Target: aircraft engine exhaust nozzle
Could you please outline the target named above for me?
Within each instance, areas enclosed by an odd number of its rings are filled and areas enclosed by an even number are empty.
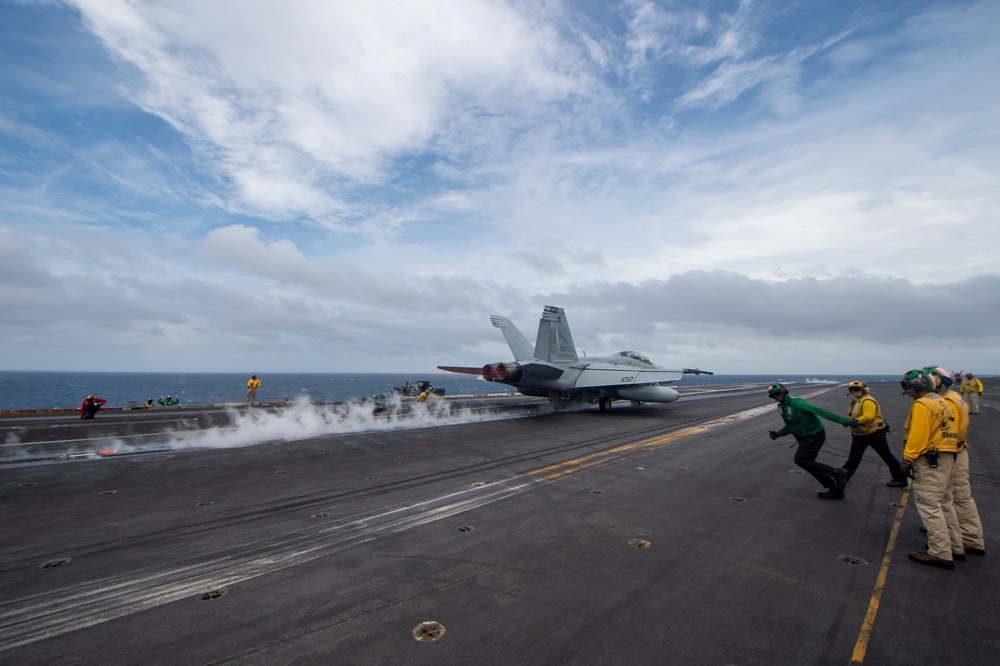
[[[484,365],[482,371],[482,376],[485,380],[502,383],[514,384],[521,380],[522,373],[520,364],[516,362],[505,363],[501,362]]]
[[[681,395],[675,390],[665,386],[646,385],[644,386],[634,386],[618,388],[617,392],[620,398],[641,402],[659,402],[664,403],[676,401]]]

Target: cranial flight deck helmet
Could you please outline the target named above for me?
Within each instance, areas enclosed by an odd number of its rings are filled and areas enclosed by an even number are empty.
[[[864,394],[869,394],[870,390],[867,384],[859,380],[853,380],[848,386],[849,394],[856,389],[861,389]]]
[[[780,395],[783,396],[788,394],[788,390],[781,384],[776,382],[771,384],[768,388],[768,398],[774,398]]]
[[[937,388],[936,376],[922,369],[915,369],[906,373],[900,383],[904,392],[911,390],[922,391],[933,391]]]
[[[954,379],[954,375],[946,369],[940,366],[930,366],[925,369],[928,373],[937,378],[939,384],[945,388],[949,388],[953,385]]]

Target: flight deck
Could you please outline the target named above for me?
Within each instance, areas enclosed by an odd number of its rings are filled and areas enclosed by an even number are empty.
[[[782,423],[763,386],[682,387],[678,402],[562,411],[534,399],[454,400],[440,417],[330,434],[307,421],[326,418],[299,408],[264,408],[252,419],[243,410],[211,408],[99,414],[93,422],[56,416],[0,418],[0,504],[4,529],[0,567],[0,660],[6,663],[197,664],[796,664],[994,664],[1000,647],[1000,545],[995,536],[1000,520],[1000,404],[991,380],[969,431],[973,491],[986,529],[987,555],[966,557],[952,572],[911,563],[905,554],[926,548],[910,490],[885,487],[890,474],[875,453],[869,451],[841,501],[818,500],[819,483],[794,465],[790,437],[771,442],[766,433]],[[888,440],[898,454],[909,400],[894,383],[871,386],[892,429]],[[850,400],[843,385],[795,384],[791,394],[843,414]],[[818,460],[837,466],[846,460],[851,436],[845,428],[826,422],[828,437]]]

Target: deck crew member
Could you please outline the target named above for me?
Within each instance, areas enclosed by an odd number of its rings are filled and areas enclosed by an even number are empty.
[[[824,499],[842,499],[846,497],[844,490],[848,476],[847,470],[820,463],[816,459],[826,437],[825,429],[818,416],[846,426],[851,424],[851,420],[818,407],[800,398],[791,398],[787,390],[781,383],[773,383],[768,388],[768,396],[777,401],[779,411],[785,425],[778,431],[768,431],[772,440],[789,434],[793,435],[798,444],[794,458],[795,464],[809,473],[828,490],[817,493],[817,497]]]
[[[960,392],[968,404],[970,414],[979,414],[979,397],[983,391],[983,383],[977,378],[975,378],[971,372],[967,372],[963,380],[960,385]]]
[[[926,552],[911,552],[908,556],[912,561],[950,570],[954,569],[952,545],[944,505],[953,495],[955,479],[955,459],[958,449],[954,414],[949,402],[934,392],[937,377],[923,370],[915,369],[906,373],[900,383],[906,395],[913,400],[904,428],[905,436],[903,471],[913,478],[912,488],[918,512],[927,531],[928,547]]]
[[[940,386],[936,392],[951,404],[956,420],[957,439],[959,451],[956,457],[956,466],[953,498],[953,506],[958,525],[960,540],[957,548],[955,535],[951,534],[953,552],[964,552],[964,554],[985,555],[984,531],[976,503],[971,493],[970,470],[967,435],[969,422],[968,408],[961,396],[952,389],[953,375],[945,369],[938,366],[933,366],[927,369],[940,379]]]
[[[80,419],[93,419],[102,406],[108,401],[93,395],[87,395],[84,399],[81,405],[80,414]]]
[[[254,404],[256,393],[261,384],[260,380],[253,374],[247,383],[246,405],[250,405]]]
[[[870,388],[863,381],[855,380],[850,383],[848,388],[852,401],[847,414],[851,420],[851,432],[852,436],[851,447],[847,461],[843,465],[850,479],[855,473],[863,458],[865,452],[869,447],[877,453],[889,469],[892,478],[886,485],[890,487],[908,487],[907,478],[902,471],[899,460],[892,454],[887,441],[887,435],[889,428],[882,415],[879,404],[870,393]]]

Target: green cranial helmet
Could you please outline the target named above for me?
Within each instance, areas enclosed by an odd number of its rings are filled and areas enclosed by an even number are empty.
[[[942,386],[947,389],[951,387],[954,381],[954,374],[940,366],[930,366],[924,369],[936,380],[939,387]]]
[[[788,393],[787,389],[781,384],[776,382],[769,385],[768,390],[768,397],[773,398],[779,395],[783,395]]]
[[[900,383],[904,392],[909,390],[924,391],[935,391],[937,384],[935,377],[924,369],[913,369],[905,374]]]

